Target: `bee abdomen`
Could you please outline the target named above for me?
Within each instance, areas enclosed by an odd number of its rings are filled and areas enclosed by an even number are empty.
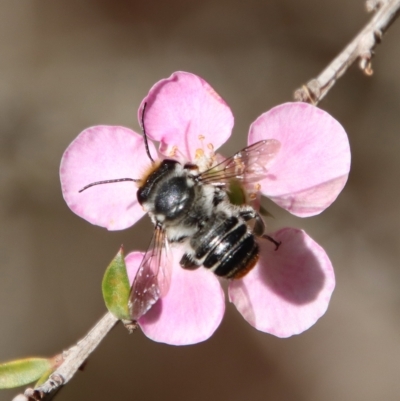
[[[213,220],[202,228],[197,236],[193,238],[191,244],[195,250],[195,259],[201,260],[205,258],[209,252],[215,248],[219,243],[222,238],[231,232],[231,230],[235,231],[239,223],[239,219],[236,217],[229,217],[231,218],[217,219]]]
[[[217,271],[230,271],[224,276],[227,278],[239,279],[246,275],[256,264],[259,258],[259,249],[258,245],[255,240],[254,236],[250,234],[244,245],[237,252],[235,256],[230,260],[225,261],[218,267]],[[235,259],[240,261],[238,263]],[[218,275],[220,273],[214,272]]]
[[[259,249],[254,237],[248,230],[245,223],[239,222],[234,229],[230,231],[224,236],[219,238],[218,242],[214,248],[209,253],[203,262],[203,266],[211,270],[218,276],[228,278],[239,278],[245,275],[257,262],[259,253]]]

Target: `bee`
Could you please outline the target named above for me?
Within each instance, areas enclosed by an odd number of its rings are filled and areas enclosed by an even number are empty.
[[[173,159],[165,159],[156,164],[150,153],[144,123],[145,103],[142,115],[142,127],[147,154],[154,167],[150,173],[141,180],[125,178],[95,182],[84,187],[80,192],[94,185],[125,181],[139,181],[137,196],[138,201],[149,216],[155,228],[149,247],[139,267],[131,289],[129,307],[132,320],[136,321],[148,311],[154,303],[168,292],[172,268],[170,260],[170,245],[176,243],[183,244],[185,251],[180,261],[180,266],[185,269],[193,270],[202,266],[220,277],[231,279],[241,278],[256,265],[259,257],[259,248],[257,240],[262,237],[271,241],[278,247],[279,243],[272,238],[264,234],[265,224],[259,213],[249,204],[233,204],[229,197],[229,189],[233,179],[237,183],[252,183],[265,177],[267,164],[275,157],[280,148],[280,142],[273,139],[260,141],[241,150],[231,157],[203,171],[196,164],[190,163],[183,164]]]

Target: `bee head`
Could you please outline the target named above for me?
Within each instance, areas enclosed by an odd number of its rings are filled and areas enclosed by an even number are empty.
[[[178,217],[189,208],[194,197],[194,188],[189,182],[182,165],[178,162],[174,160],[166,159],[161,162],[160,166],[149,175],[142,186],[140,186],[137,192],[137,198],[139,203],[144,206],[153,213],[158,215],[162,215],[167,219],[174,219]]]

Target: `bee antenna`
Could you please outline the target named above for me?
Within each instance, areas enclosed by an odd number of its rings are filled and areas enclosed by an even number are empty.
[[[154,165],[155,162],[151,156],[150,153],[149,148],[147,135],[145,130],[144,119],[145,112],[147,104],[147,102],[145,103],[144,104],[141,119],[142,132],[143,132],[145,144],[146,152],[149,158]]]
[[[106,180],[95,182],[92,183],[85,186],[77,192],[79,192],[80,193],[89,188],[98,185],[112,183],[130,181],[136,182],[140,181],[138,179],[126,178],[122,178],[120,179],[116,179]]]

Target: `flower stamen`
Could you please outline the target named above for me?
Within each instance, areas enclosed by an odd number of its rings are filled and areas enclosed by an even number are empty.
[[[195,155],[195,159],[197,160],[203,158],[204,156],[204,150],[199,148],[197,149],[196,150]]]

